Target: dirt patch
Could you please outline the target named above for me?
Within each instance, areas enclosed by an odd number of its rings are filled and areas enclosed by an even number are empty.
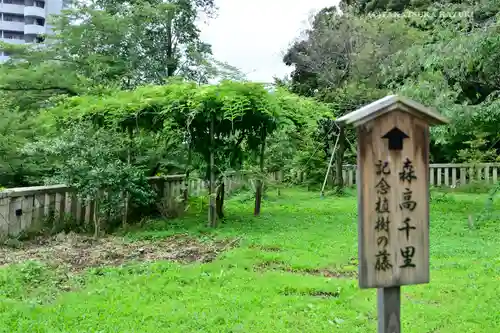
[[[212,262],[220,253],[237,245],[238,240],[232,240],[201,242],[184,234],[169,237],[162,240],[125,242],[123,238],[110,236],[98,240],[85,236],[72,233],[66,234],[62,233],[49,238],[40,238],[33,241],[21,243],[17,249],[5,246],[0,247],[0,266],[31,260],[36,260],[58,266],[66,266],[72,271],[78,271],[89,267],[116,266],[133,261],[146,261],[169,260],[187,263],[196,261],[201,262]]]
[[[287,296],[309,296],[325,298],[337,298],[341,295],[338,291],[334,292],[329,291],[313,290],[299,290],[287,288],[281,292],[282,295]]]
[[[352,278],[357,277],[357,272],[346,271],[338,270],[340,271],[335,271],[327,269],[298,269],[288,268],[290,269],[286,269],[286,271],[294,273],[319,276],[334,278]]]
[[[261,271],[267,271],[271,270],[276,271],[284,271],[297,274],[320,276],[332,278],[355,278],[358,276],[356,271],[344,270],[334,270],[323,268],[316,269],[306,268],[302,268],[300,269],[287,266],[284,262],[278,261],[266,261],[255,266],[256,270]]]
[[[273,260],[269,261],[261,262],[254,267],[256,271],[275,270],[283,270],[284,267],[286,267],[286,263],[282,261],[278,261]]]
[[[257,249],[266,252],[281,252],[282,250],[282,249],[276,246],[269,246],[255,245],[251,245],[250,248]]]

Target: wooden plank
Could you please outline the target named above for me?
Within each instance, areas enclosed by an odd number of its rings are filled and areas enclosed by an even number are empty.
[[[0,238],[3,238],[9,235],[9,222],[10,206],[11,198],[6,195],[2,195],[1,197],[0,195]]]
[[[76,197],[75,200],[76,203],[75,218],[76,223],[79,225],[83,224],[83,223],[85,219],[85,209],[83,204],[83,200],[79,197]]]
[[[65,217],[71,214],[72,201],[72,197],[70,192],[65,192],[67,193],[64,193],[65,206],[64,207],[64,213]]]
[[[493,184],[496,184],[498,180],[498,169],[500,168],[496,167],[493,167],[492,174],[492,178]]]
[[[474,180],[474,168],[472,167],[470,167],[468,171],[468,184],[472,183]]]
[[[31,228],[33,219],[34,199],[34,195],[29,195],[31,196],[26,196],[22,198],[22,204],[21,202],[22,207],[21,224],[21,231],[27,231]]]
[[[44,216],[46,220],[51,220],[55,219],[55,197],[56,197],[55,193],[46,193],[45,195],[44,204],[45,202],[44,211]]]
[[[354,171],[351,167],[348,171],[348,186],[350,187],[354,185]]]
[[[434,167],[430,167],[429,169],[430,185],[435,186],[435,173],[436,169]]]
[[[450,185],[449,180],[449,168],[445,168],[444,171],[444,182],[445,186],[449,186]]]
[[[359,283],[361,288],[383,288],[429,282],[429,180],[428,176],[429,134],[428,125],[421,120],[406,113],[394,111],[386,114],[358,128],[359,147],[358,162],[360,177],[357,190],[362,193],[359,204],[360,209],[359,258]],[[396,126],[411,138],[406,140],[402,150],[389,150],[387,140],[380,139]],[[388,163],[389,174],[375,172],[386,162]],[[411,171],[416,180],[400,179],[401,173],[408,176]],[[389,187],[384,194],[382,178]]]
[[[476,168],[477,173],[476,176],[478,181],[482,181],[482,179],[483,167],[479,166],[477,167]]]
[[[490,178],[490,167],[488,166],[487,165],[484,169],[484,178],[486,183],[489,184]]]
[[[22,230],[21,227],[22,205],[23,197],[12,197],[10,203],[9,207],[8,228],[8,234],[11,236],[18,236]]]
[[[467,181],[467,170],[464,168],[460,168],[460,184],[461,186],[466,185]]]
[[[458,186],[457,185],[457,170],[454,166],[451,170],[451,185],[454,187]]]
[[[442,168],[438,167],[440,168],[437,168],[437,184],[435,185],[439,186],[442,186]]]
[[[435,168],[439,167],[444,168],[454,168],[452,167],[458,168],[463,167],[467,168],[474,167],[484,167],[488,166],[491,167],[495,166],[499,167],[500,163],[458,163],[460,164],[452,163],[434,163],[429,165],[431,166],[429,167],[435,167]]]
[[[91,200],[90,198],[87,198],[86,202],[85,211],[85,223],[88,229],[89,228],[93,228],[94,223],[95,211],[95,200]]]
[[[166,181],[165,183],[163,200],[165,209],[166,208],[169,209],[172,207],[171,197],[172,198],[172,185],[170,181]]]
[[[75,220],[76,222],[78,219],[78,198],[75,192],[70,192],[70,205],[71,203],[70,210],[69,209],[71,218]]]
[[[33,226],[39,229],[42,228],[46,218],[44,213],[45,209],[45,197],[46,197],[45,193],[40,193],[35,195],[34,196],[34,205],[33,220]]]
[[[197,195],[200,196],[202,192],[204,183],[203,184],[203,180],[199,179],[197,183]]]
[[[400,312],[401,306],[401,288],[398,286],[394,287],[386,288],[381,288],[377,290],[378,316],[378,333],[401,333],[401,327],[400,320],[401,316]]]
[[[65,201],[66,203],[65,196],[65,192],[55,193],[55,201],[54,222],[54,226],[59,226],[62,222],[64,218],[65,214]]]
[[[15,188],[11,188],[7,190],[9,196],[13,198],[16,197],[21,197],[28,196],[45,193],[49,194],[53,194],[63,192],[69,190],[69,187],[65,185],[54,185],[50,186],[41,186],[27,187]]]

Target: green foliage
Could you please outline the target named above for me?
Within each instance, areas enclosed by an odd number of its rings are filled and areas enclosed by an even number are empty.
[[[78,285],[78,279],[73,279],[70,281],[69,276],[60,268],[56,268],[37,261],[28,261],[20,264],[7,267],[0,270],[0,298],[3,302],[6,300],[12,300],[19,301],[34,305],[45,304],[54,301],[57,296],[71,287]]]
[[[19,153],[19,150],[28,142],[35,139],[37,132],[31,119],[29,114],[25,114],[16,110],[10,110],[0,107],[0,184],[6,187],[26,186],[30,184],[37,184],[37,178],[44,172],[44,166],[39,163],[39,161],[30,158]]]
[[[305,31],[304,38],[298,41],[291,47],[284,60],[287,65],[295,66],[288,86],[298,93],[332,103],[335,114],[343,114],[390,93],[397,93],[434,107],[451,120],[450,125],[432,128],[431,157],[432,162],[469,161],[476,160],[493,161],[500,152],[500,139],[497,128],[500,120],[499,95],[500,83],[497,66],[500,47],[498,16],[500,4],[497,0],[483,2],[468,2],[432,3],[424,1],[411,2],[347,1],[342,3],[342,14],[334,8],[325,8],[313,18],[311,29]],[[384,11],[403,13],[398,16]]]
[[[280,89],[270,93],[261,84],[224,81],[217,85],[198,85],[187,82],[173,82],[164,86],[145,86],[132,91],[118,91],[107,96],[96,96],[92,95],[73,97],[62,102],[57,106],[42,113],[39,118],[39,123],[47,128],[64,127],[76,121],[88,121],[111,128],[136,127],[165,134],[175,131],[183,131],[193,151],[201,156],[204,164],[198,166],[204,168],[208,165],[210,149],[214,149],[215,157],[216,173],[239,168],[245,155],[244,144],[248,153],[255,152],[260,146],[261,131],[265,130],[266,136],[271,135],[276,129],[288,127],[310,129],[316,122],[330,112],[328,106],[311,100],[301,98]],[[209,127],[212,120],[214,121],[214,147],[210,147]]]
[[[56,40],[52,52],[76,65],[78,72],[100,84],[111,84],[126,88],[134,87],[148,83],[160,84],[167,78],[176,75],[192,79],[193,67],[203,66],[202,60],[211,53],[210,46],[201,42],[195,22],[199,14],[198,9],[210,11],[212,6],[199,5],[196,1],[137,1],[116,3],[107,1],[96,1],[90,4],[75,4],[74,8],[67,10],[55,20]],[[78,26],[72,23],[79,21]]]
[[[177,76],[205,83],[219,76],[242,79],[242,75],[237,69],[214,58],[211,54],[211,46],[200,41],[200,32],[196,25],[196,20],[204,13],[213,14],[215,9],[212,0],[135,1],[125,2],[97,1],[77,2],[51,19],[54,35],[46,36],[49,41],[42,49],[37,44],[15,45],[0,42],[0,51],[9,52],[11,59],[0,65],[0,97],[5,98],[9,108],[19,108],[23,111],[29,110],[34,111],[52,105],[52,98],[63,95],[72,96],[89,93],[99,95],[117,87],[127,89],[150,83],[163,84],[166,78]]]
[[[230,199],[228,206],[228,223],[215,230],[199,227],[201,215],[195,214],[177,220],[161,221],[149,228],[130,233],[128,239],[151,239],[160,253],[173,239],[168,237],[175,233],[177,239],[184,239],[186,234],[195,238],[241,239],[239,246],[224,252],[213,262],[183,264],[161,261],[150,263],[132,263],[119,267],[96,268],[77,276],[85,280],[85,288],[59,292],[53,303],[33,307],[31,301],[37,295],[29,292],[33,288],[49,291],[48,285],[57,279],[40,279],[41,283],[23,284],[17,267],[0,268],[0,274],[5,277],[5,291],[14,283],[19,287],[0,303],[1,332],[24,333],[28,331],[50,331],[62,326],[68,332],[100,330],[104,332],[197,332],[217,333],[230,331],[239,332],[330,332],[334,331],[354,333],[376,332],[376,291],[359,289],[357,282],[357,227],[355,221],[356,197],[327,197],[321,200],[317,194],[295,189],[286,189],[276,201],[264,201],[265,211],[257,218],[247,214],[252,204],[238,198]],[[488,322],[488,331],[500,331],[498,288],[500,228],[498,223],[485,224],[480,228],[470,230],[467,225],[468,214],[481,208],[485,196],[450,194],[452,200],[432,203],[430,231],[434,241],[430,243],[432,283],[405,289],[405,315],[400,318],[407,333],[438,332],[444,333],[485,331],[484,323]],[[178,252],[193,251],[193,241],[176,246]],[[103,313],[112,314],[103,321]],[[499,208],[497,200],[494,207]]]
[[[108,130],[97,129],[83,124],[77,124],[67,129],[54,138],[44,138],[26,145],[23,152],[32,156],[37,155],[39,159],[45,159],[53,168],[53,173],[45,179],[45,184],[65,184],[74,188],[78,196],[84,201],[95,200],[97,207],[97,220],[102,221],[109,221],[122,215],[125,202],[124,194],[129,193],[131,201],[141,206],[149,205],[154,194],[149,186],[143,170],[126,162],[126,155],[128,144],[126,137],[121,133]]]
[[[480,132],[475,134],[476,138],[465,142],[470,147],[463,149],[459,150],[457,154],[458,156],[457,160],[465,162],[478,162],[476,163],[485,162],[500,162],[500,155],[497,154],[496,150],[488,147],[490,143],[486,139],[487,134]]]

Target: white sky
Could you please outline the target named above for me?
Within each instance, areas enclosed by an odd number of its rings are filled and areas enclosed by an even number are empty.
[[[283,55],[291,43],[307,25],[308,19],[311,13],[328,6],[337,5],[340,0],[216,0],[216,4],[219,8],[218,17],[209,21],[207,25],[201,25],[202,39],[212,45],[213,54],[216,59],[226,62],[242,70],[250,80],[264,82],[272,82],[272,76],[282,77],[290,72],[290,68],[284,65],[282,61]]]

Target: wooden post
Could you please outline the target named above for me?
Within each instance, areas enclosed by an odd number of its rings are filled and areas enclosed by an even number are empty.
[[[378,333],[401,333],[400,314],[400,286],[395,287],[383,288],[379,288],[377,292],[378,322]]]
[[[429,264],[429,125],[445,124],[447,120],[438,114],[415,102],[399,96],[391,95],[370,104],[337,120],[344,124],[352,124],[357,128],[358,142],[358,172],[357,176],[358,198],[358,240],[359,284],[360,288],[378,288],[378,333],[397,333],[401,332],[400,313],[400,286],[428,283],[430,279]],[[438,170],[438,186],[441,179]]]
[[[254,216],[258,216],[260,215],[262,199],[264,182],[263,181],[264,167],[265,149],[266,133],[266,129],[264,126],[261,130],[261,144],[259,156],[260,161],[259,169],[260,173],[256,183],[256,191],[254,211]]]
[[[209,169],[210,173],[209,188],[209,227],[216,227],[217,223],[216,208],[215,185],[215,171],[214,152],[215,148],[214,131],[215,116],[213,116],[210,125],[210,164]]]

